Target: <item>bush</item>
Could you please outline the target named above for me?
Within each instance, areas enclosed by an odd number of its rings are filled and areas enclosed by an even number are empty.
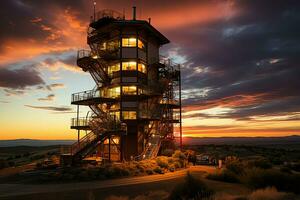
[[[268,187],[268,188],[257,190],[250,194],[249,198],[247,199],[252,200],[282,200],[293,199],[292,195],[290,195],[286,193],[282,192],[278,192],[276,188],[272,187]]]
[[[206,198],[207,199],[211,197],[212,197],[214,192],[210,189],[199,179],[197,179],[192,176],[188,173],[185,179],[184,183],[181,183],[177,185],[171,193],[169,197],[169,199],[202,199]]]
[[[263,188],[275,186],[278,190],[297,193],[300,193],[298,187],[300,183],[300,175],[290,174],[281,172],[277,170],[271,169],[265,170],[257,168],[250,168],[252,169],[247,169],[241,177],[240,179],[242,182],[246,184],[250,187],[254,189],[258,189]]]
[[[161,167],[162,168],[168,168],[168,157],[164,156],[159,156],[161,157],[157,157],[156,160],[157,165]]]
[[[167,157],[173,156],[171,155],[175,152],[174,151],[173,149],[164,149],[161,153],[162,156],[169,156]]]
[[[226,169],[227,169],[232,172],[238,175],[243,173],[244,169],[244,167],[243,163],[237,160],[233,160],[231,161],[227,161],[226,164]]]
[[[268,160],[264,159],[256,159],[258,160],[253,160],[248,162],[248,166],[251,167],[255,167],[263,169],[268,169],[272,168],[272,165]]]
[[[233,172],[227,169],[222,170],[221,172],[217,172],[212,174],[208,174],[207,177],[208,179],[220,181],[232,183],[236,183],[239,182],[239,179],[237,175]]]
[[[9,165],[7,161],[2,159],[0,161],[0,169],[6,168],[10,166]]]
[[[164,174],[163,169],[162,171],[161,167],[157,166],[153,171],[156,173],[160,174]]]
[[[149,176],[150,175],[154,174],[153,170],[151,169],[147,169],[146,172]]]
[[[105,170],[105,176],[108,178],[112,178],[126,176],[130,175],[130,173],[128,169],[122,167],[116,166],[114,166],[114,165],[110,167]]]
[[[171,164],[168,169],[170,172],[174,172],[175,171],[175,167],[174,164]]]

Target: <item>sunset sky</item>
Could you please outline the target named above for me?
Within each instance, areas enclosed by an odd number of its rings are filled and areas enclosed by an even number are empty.
[[[133,5],[137,5],[137,18],[146,20],[151,16],[151,24],[170,39],[171,43],[161,49],[161,54],[172,57],[177,63],[182,63],[183,105],[183,132],[185,136],[204,137],[233,136],[271,136],[300,135],[300,1],[253,0],[243,1],[192,0],[178,1],[173,0],[127,1],[97,0],[97,10],[110,9],[125,12],[127,19],[131,18]],[[93,88],[95,84],[89,74],[81,71],[76,65],[76,53],[78,49],[86,48],[86,30],[93,11],[93,0],[10,0],[1,2],[0,13],[0,139],[28,138],[33,139],[76,139],[76,132],[70,129],[70,118],[76,117],[75,106],[70,106],[71,94]],[[81,116],[85,116],[87,109],[82,109]]]

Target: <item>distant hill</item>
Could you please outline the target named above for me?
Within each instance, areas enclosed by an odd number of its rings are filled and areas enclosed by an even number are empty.
[[[200,137],[187,137],[183,138],[183,143],[186,145],[200,145],[213,144],[220,145],[224,144],[231,145],[274,145],[278,144],[282,145],[295,144],[300,144],[300,136],[294,135],[293,136],[279,137]],[[18,139],[14,140],[0,140],[0,147],[4,147],[25,146],[35,146],[39,147],[40,146],[63,145],[69,145],[75,142],[75,140],[43,140],[23,139]]]
[[[74,140],[42,140],[24,139],[18,139],[14,140],[0,140],[0,147],[6,147],[23,146],[44,146],[61,145],[69,145],[75,142]]]
[[[205,137],[201,138],[191,137],[186,137],[183,139],[183,143],[187,145],[202,145],[213,144],[220,145],[224,144],[231,145],[277,145],[275,144],[281,145],[296,144],[300,144],[300,136],[296,135],[292,135],[294,136],[276,137],[216,137],[218,138],[212,137]]]

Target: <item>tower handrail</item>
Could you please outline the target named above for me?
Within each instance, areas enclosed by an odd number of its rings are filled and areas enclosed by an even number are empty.
[[[89,143],[97,138],[97,135],[92,132],[89,132],[88,134],[81,138],[80,138],[79,142],[75,142],[75,143],[71,145],[71,154],[74,155],[80,151],[82,149],[88,145]]]
[[[97,90],[87,90],[85,91],[79,92],[72,94],[71,102],[73,102],[85,100],[91,99],[95,98],[100,97],[100,92]]]
[[[90,118],[82,117],[78,118],[71,118],[71,126],[89,126],[89,124]]]
[[[90,57],[92,55],[90,50],[83,49],[79,49],[77,52],[77,59],[80,59],[86,57]]]

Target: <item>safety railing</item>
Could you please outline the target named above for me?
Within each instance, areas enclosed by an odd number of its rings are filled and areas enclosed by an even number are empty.
[[[103,9],[105,10],[98,11],[95,16],[95,18],[96,19],[90,18],[96,21],[103,18],[110,18],[120,20],[125,19],[125,16],[122,14],[116,11],[108,9]]]
[[[86,100],[95,98],[100,97],[100,92],[96,90],[88,90],[86,91],[80,92],[72,94],[71,101],[72,102],[74,102]]]
[[[71,121],[71,126],[76,127],[85,126],[89,126],[89,124],[90,118],[86,118],[80,117],[82,118],[72,118]]]
[[[78,50],[77,55],[77,59],[80,59],[86,57],[90,57],[91,55],[91,51],[90,50],[82,49],[80,50]]]
[[[92,132],[89,133],[80,139],[79,142],[74,143],[71,147],[71,154],[73,155],[75,154],[85,147],[97,138],[97,135]]]

